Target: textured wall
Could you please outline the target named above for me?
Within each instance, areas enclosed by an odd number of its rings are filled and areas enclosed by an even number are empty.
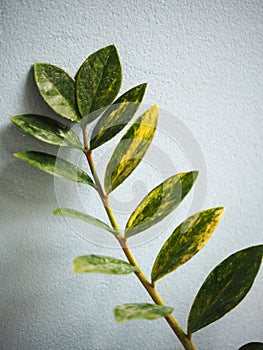
[[[174,305],[179,321],[185,326],[187,314],[195,294],[209,271],[229,254],[241,248],[262,242],[262,121],[263,103],[262,56],[263,6],[261,0],[182,1],[144,0],[78,1],[0,0],[1,27],[0,58],[1,71],[0,116],[1,167],[0,172],[1,206],[0,255],[1,282],[0,293],[0,348],[4,350],[141,349],[181,349],[164,320],[133,322],[119,325],[113,320],[112,307],[119,303],[149,301],[148,297],[133,276],[72,275],[72,261],[76,256],[88,253],[107,254],[122,257],[121,251],[95,243],[97,237],[87,241],[81,224],[73,232],[73,222],[49,214],[60,202],[77,207],[82,189],[63,182],[55,183],[52,177],[33,169],[12,157],[12,152],[29,149],[44,149],[42,145],[10,125],[9,116],[25,112],[32,112],[53,115],[40,99],[33,83],[31,67],[36,60],[60,65],[73,75],[87,55],[108,44],[115,43],[122,59],[124,75],[122,91],[140,82],[149,81],[149,86],[145,100],[147,104],[159,103],[160,107],[174,115],[174,125],[165,113],[160,125],[162,132],[155,141],[156,150],[162,150],[174,163],[177,170],[182,171],[195,163],[195,153],[202,172],[199,182],[199,197],[193,199],[196,207],[200,197],[202,208],[224,204],[228,208],[215,234],[204,249],[190,262],[175,273],[159,282],[159,288],[168,305]],[[199,349],[234,350],[247,341],[263,341],[262,334],[263,308],[261,271],[250,294],[234,312],[193,336]],[[144,243],[134,248],[134,253],[147,273],[157,252],[170,231],[191,209],[185,206],[183,211],[157,227],[163,233],[146,244],[145,232],[141,239]],[[114,197],[116,209],[125,205],[125,195],[136,196],[136,188],[151,188],[157,181],[147,173],[147,166],[141,166],[139,183],[134,176],[123,190],[119,190],[120,202]],[[103,218],[105,214],[97,204],[97,197],[88,191],[81,203],[90,208],[90,212]],[[174,127],[180,122],[184,124],[180,142],[167,138],[167,132],[172,137],[179,131]],[[190,142],[193,138],[201,148],[201,155],[194,143],[190,145],[190,153],[184,154],[185,138]],[[153,156],[148,157],[148,166],[154,170]],[[163,176],[155,167],[157,176]]]

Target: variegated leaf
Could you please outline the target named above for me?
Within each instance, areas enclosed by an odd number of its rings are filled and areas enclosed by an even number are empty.
[[[66,208],[59,208],[52,212],[53,215],[60,215],[67,216],[74,219],[78,219],[91,224],[98,227],[108,231],[114,234],[114,235],[118,235],[117,234],[116,230],[112,228],[108,225],[100,220],[89,215],[72,209]]]
[[[78,274],[83,273],[93,273],[114,274],[128,274],[137,271],[139,269],[135,266],[133,266],[126,262],[112,257],[96,255],[88,255],[84,256],[81,256],[75,259],[74,262],[73,269],[74,273]]]
[[[141,202],[131,215],[126,225],[125,234],[126,237],[130,237],[138,233],[143,231],[164,219],[169,214],[180,204],[191,189],[198,174],[198,171],[189,171],[191,172],[186,172],[175,175],[167,179],[151,191]]]
[[[200,212],[192,216],[187,219],[177,227],[162,247],[155,261],[152,271],[152,282],[155,282],[173,271],[193,257],[206,243],[208,241],[216,227],[223,213],[224,209],[223,207],[217,207]]]
[[[119,133],[127,124],[132,118],[136,112],[143,98],[147,84],[145,83],[135,87],[131,89],[125,93],[114,102],[104,113],[100,118],[93,131],[91,135],[91,140],[90,145],[91,149],[95,149],[109,140]]]
[[[141,319],[154,320],[158,318],[165,317],[172,313],[174,309],[168,306],[162,306],[155,304],[149,304],[143,303],[145,304],[123,304],[118,306],[114,308],[114,315],[118,323],[119,322],[123,322],[136,319]]]
[[[110,45],[97,51],[88,57],[82,65],[77,74],[76,79],[76,92],[78,109],[83,119],[84,117],[86,122],[90,122],[95,119],[98,115],[102,113],[102,109],[110,105],[118,93],[121,85],[122,76],[120,60],[116,49],[114,45]]]
[[[24,131],[34,137],[44,142],[55,145],[66,147],[70,147],[80,149],[84,149],[77,135],[69,128],[62,124],[54,120],[44,116],[28,114],[25,114],[12,117],[11,120],[14,124],[21,128]]]
[[[15,153],[14,156],[45,172],[62,178],[68,180],[76,182],[90,185],[94,187],[94,184],[91,178],[82,170],[73,164],[61,158],[48,154],[40,152],[30,151]]]
[[[191,334],[212,323],[222,317],[240,303],[249,291],[259,270],[261,264],[263,251],[263,245],[259,245],[244,249],[233,254],[226,259],[216,267],[209,275],[201,287],[192,305],[188,320],[188,333]]]
[[[67,73],[62,69],[54,65],[43,63],[36,63],[34,66],[34,77],[40,93],[48,105],[57,113],[63,117],[72,121],[78,121],[80,118],[77,107],[76,103],[75,94],[75,82],[73,78]]]
[[[108,194],[121,184],[132,172],[138,165],[142,159],[150,145],[154,135],[156,128],[158,117],[158,106],[156,105],[147,111],[135,121],[122,138],[114,151],[106,169],[104,182],[106,194]]]

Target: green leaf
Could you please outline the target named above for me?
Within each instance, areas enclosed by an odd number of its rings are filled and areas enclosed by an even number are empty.
[[[69,147],[75,148],[83,150],[83,147],[77,135],[64,125],[54,120],[44,116],[28,114],[25,114],[12,117],[11,120],[14,124],[21,128],[22,130],[36,138],[47,143],[60,146]]]
[[[255,342],[251,342],[253,343],[249,343],[245,345],[238,349],[239,350],[263,350],[263,343]]]
[[[34,77],[40,93],[44,99],[47,104],[57,113],[63,117],[72,121],[76,121],[80,120],[79,114],[77,108],[75,96],[75,82],[73,78],[67,73],[62,69],[54,65],[43,63],[35,63],[34,68]]]
[[[74,273],[78,274],[83,273],[94,273],[115,274],[128,274],[137,271],[139,269],[135,266],[133,266],[126,262],[118,259],[106,256],[94,255],[88,255],[84,256],[77,257],[74,261],[74,265],[73,269]]]
[[[132,172],[137,166],[139,164],[151,143],[155,132],[158,118],[158,106],[156,105],[147,111],[135,121],[122,138],[113,153],[106,169],[104,182],[106,194],[108,194],[121,184]]]
[[[190,334],[195,332],[217,320],[223,316],[241,302],[250,289],[259,270],[261,264],[263,251],[263,245],[257,245],[237,252],[230,256],[221,263],[209,274],[199,291],[195,299],[190,312],[188,322],[188,333]]]
[[[165,317],[172,313],[174,309],[170,307],[166,306],[162,306],[155,304],[150,304],[144,303],[142,304],[123,304],[118,306],[114,308],[114,315],[118,323],[119,322],[124,322],[129,320],[140,319],[144,319],[153,320],[158,318]]]
[[[150,227],[164,219],[169,214],[180,204],[191,189],[198,174],[198,171],[189,171],[191,172],[186,172],[175,175],[167,179],[162,183],[153,189],[141,202],[131,215],[126,225],[125,234],[126,237],[130,237]]]
[[[115,230],[105,223],[100,220],[89,215],[72,209],[66,208],[59,208],[52,212],[53,215],[61,215],[70,217],[76,219],[78,219],[91,224],[98,227],[106,230],[116,235],[118,234],[116,230]]]
[[[121,85],[122,76],[120,60],[116,49],[114,45],[110,45],[97,51],[88,57],[82,65],[77,74],[76,79],[76,92],[78,108],[82,117],[85,118],[85,122],[90,122],[96,118],[102,111],[101,109],[110,105],[118,93]],[[93,112],[96,112],[91,115],[88,115]]]
[[[192,216],[187,219],[177,227],[162,247],[155,261],[152,271],[152,281],[154,282],[158,280],[173,271],[193,257],[206,243],[208,241],[216,227],[223,213],[224,209],[223,207],[217,207],[200,212]]]
[[[132,118],[136,112],[143,98],[147,84],[145,83],[135,87],[131,89],[125,93],[115,101],[113,105],[108,108],[101,117],[92,132],[90,145],[91,149],[95,149],[109,140],[119,133],[127,124]]]
[[[91,178],[82,170],[73,164],[61,158],[48,154],[39,152],[31,151],[27,151],[25,152],[15,153],[14,156],[38,168],[43,171],[56,176],[72,181],[90,185],[94,187],[94,184]]]

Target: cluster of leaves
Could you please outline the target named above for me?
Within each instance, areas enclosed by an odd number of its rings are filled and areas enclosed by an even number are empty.
[[[81,66],[74,78],[57,66],[44,63],[35,63],[34,74],[36,84],[40,93],[46,102],[61,118],[61,123],[42,115],[25,114],[12,117],[12,122],[29,134],[44,142],[61,147],[76,148],[86,155],[114,137],[129,123],[136,113],[143,98],[147,84],[141,84],[127,91],[115,100],[121,86],[122,72],[119,57],[115,47],[110,45],[90,55]],[[92,172],[93,178],[77,166],[51,154],[33,151],[15,153],[15,156],[48,173],[62,178],[91,186],[106,198],[127,178],[138,165],[149,147],[154,136],[158,118],[158,106],[156,105],[146,111],[131,124],[113,152],[106,169],[103,190]],[[260,267],[262,259],[263,244],[238,251],[219,264],[207,277],[195,298],[188,317],[188,336],[218,319],[237,305],[245,296],[250,289]],[[56,209],[53,213],[79,219],[111,232],[117,239],[121,237],[125,240],[144,231],[162,220],[178,206],[190,191],[198,175],[197,171],[188,171],[170,177],[153,189],[141,202],[128,219],[123,236],[116,225],[111,226],[94,217],[76,210],[67,208]],[[216,227],[224,210],[223,206],[200,211],[189,217],[176,228],[162,247],[154,262],[151,274],[151,285],[154,286],[156,282],[188,261],[206,244]],[[112,274],[138,273],[138,267],[113,257],[93,255],[77,257],[74,262],[74,273],[94,272]],[[117,306],[113,311],[118,322],[139,318],[150,319],[165,317],[173,312],[173,308],[163,305],[145,304],[125,304]],[[79,125],[85,135],[87,125],[99,118],[92,130],[90,141],[82,143],[76,133],[68,126],[69,122]],[[252,349],[251,345],[247,349]]]

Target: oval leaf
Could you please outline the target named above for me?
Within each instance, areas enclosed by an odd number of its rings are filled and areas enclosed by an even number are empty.
[[[73,271],[77,274],[84,273],[93,273],[116,274],[128,274],[136,271],[139,269],[135,266],[133,266],[126,262],[118,259],[106,256],[92,255],[83,256],[77,257],[74,261]]]
[[[59,208],[52,212],[53,215],[61,215],[70,217],[76,219],[78,219],[91,224],[98,227],[106,230],[116,235],[118,234],[116,230],[115,230],[105,223],[100,220],[89,215],[72,209],[66,208]]]
[[[166,306],[162,306],[155,304],[149,304],[143,303],[145,304],[126,304],[120,305],[114,308],[114,315],[118,323],[119,322],[124,322],[129,320],[140,319],[144,319],[153,320],[158,318],[165,317],[172,313],[174,309],[170,307]]]
[[[79,114],[77,108],[75,96],[75,82],[73,78],[67,73],[62,69],[54,65],[43,63],[36,63],[34,66],[34,73],[35,81],[38,87],[40,93],[44,99],[47,104],[57,113],[63,117],[72,121],[77,121],[80,119]]]
[[[239,350],[263,350],[263,343],[255,342],[251,343],[249,343],[245,345],[238,349]]]
[[[113,105],[108,108],[101,117],[92,132],[90,145],[91,149],[95,149],[109,140],[119,133],[127,124],[133,117],[139,107],[140,103],[143,98],[147,84],[145,83],[135,87],[131,89],[125,93],[115,101]]]
[[[110,45],[97,51],[88,57],[82,65],[77,74],[76,79],[76,92],[78,108],[82,117],[85,117],[85,121],[90,122],[96,118],[101,112],[101,108],[104,108],[111,104],[118,93],[121,85],[122,76],[120,60],[116,49],[114,45]],[[95,111],[96,112],[88,117],[88,115]]]
[[[137,166],[139,164],[150,145],[154,135],[156,128],[158,117],[158,106],[156,105],[147,111],[135,121],[122,138],[114,151],[108,164],[106,170],[104,183],[106,193],[108,194],[121,184],[132,172]]]
[[[192,216],[187,219],[177,227],[162,247],[155,261],[152,271],[152,281],[155,282],[169,273],[173,271],[193,257],[206,243],[208,241],[216,227],[223,213],[224,209],[223,207],[217,207],[200,212]]]
[[[22,130],[36,138],[47,143],[60,146],[76,148],[82,150],[83,147],[77,135],[68,128],[62,124],[54,120],[44,116],[28,114],[11,117],[11,120],[14,124],[21,128]]]
[[[189,171],[191,172],[186,172],[175,175],[167,179],[151,191],[141,202],[131,215],[126,225],[125,234],[126,237],[130,237],[150,227],[164,219],[169,214],[180,204],[191,189],[198,174],[198,171]]]
[[[85,184],[88,184],[94,187],[94,184],[91,178],[82,170],[73,164],[61,158],[48,154],[39,152],[31,151],[27,151],[25,152],[15,153],[14,156],[38,168],[43,171],[56,176],[72,181]]]
[[[189,334],[193,333],[219,319],[241,302],[250,289],[259,270],[261,264],[263,251],[263,245],[255,246],[239,251],[230,256],[217,266],[209,275],[200,289],[195,299],[190,312],[188,322],[188,332]]]

